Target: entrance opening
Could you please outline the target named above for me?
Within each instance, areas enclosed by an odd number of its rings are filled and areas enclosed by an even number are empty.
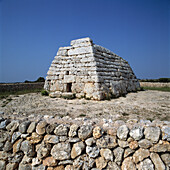
[[[68,92],[72,92],[71,87],[72,87],[72,83],[67,83],[66,90]]]

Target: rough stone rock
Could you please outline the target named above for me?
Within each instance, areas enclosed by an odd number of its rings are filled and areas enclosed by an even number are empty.
[[[105,168],[108,170],[121,170],[120,166],[119,166],[114,162],[110,162],[112,161],[108,162],[108,166]]]
[[[166,126],[164,126],[161,128],[162,132],[162,140],[166,140],[170,142],[170,127]]]
[[[86,146],[86,152],[90,158],[96,158],[99,154],[100,151],[98,147],[96,146],[90,147],[92,146]]]
[[[154,170],[154,166],[150,159],[149,160],[148,158],[144,160],[137,165],[138,170]]]
[[[124,170],[136,170],[136,167],[132,159],[132,157],[128,157],[126,158],[125,158],[122,164],[121,169]]]
[[[58,136],[67,136],[68,132],[68,127],[66,125],[60,124],[62,125],[57,126],[54,131],[54,133]]]
[[[37,158],[33,158],[32,161],[32,166],[36,166],[41,164],[43,162],[41,160],[36,157]]]
[[[24,121],[26,122],[22,122],[19,126],[19,132],[22,133],[26,133],[27,129],[31,122],[29,121]]]
[[[137,141],[133,141],[129,143],[129,148],[133,149],[137,149],[138,147],[138,142]]]
[[[152,153],[151,152],[150,157],[155,166],[155,169],[160,170],[165,170],[165,165],[164,164],[157,153]]]
[[[73,165],[67,165],[65,168],[65,170],[74,170],[74,169]]]
[[[59,137],[55,135],[45,135],[44,140],[45,143],[50,143],[55,144],[59,143]]]
[[[111,136],[105,135],[107,136],[102,136],[101,138],[97,139],[96,144],[99,148],[110,148],[108,149],[114,148],[118,145],[116,139],[116,137],[115,136]]]
[[[144,131],[145,138],[149,140],[153,143],[157,143],[160,137],[160,128],[158,127],[146,127]]]
[[[32,158],[29,157],[25,155],[24,156],[21,162],[23,164],[27,164],[32,162]]]
[[[100,157],[96,159],[96,167],[101,170],[102,169],[106,167],[107,165],[107,161],[102,157]]]
[[[56,166],[58,162],[57,161],[57,160],[50,156],[51,157],[46,157],[43,161],[43,165],[46,166],[52,166],[50,167]]]
[[[152,144],[149,140],[145,139],[141,139],[143,140],[138,141],[139,147],[145,149],[149,148],[153,145]]]
[[[37,166],[32,167],[32,170],[46,170],[46,167],[42,164]]]
[[[137,150],[133,155],[133,160],[136,164],[137,163],[144,160],[146,158],[150,156],[149,150],[147,149],[143,149],[141,148]]]
[[[43,121],[41,121],[37,124],[36,129],[36,133],[40,135],[43,135],[46,131],[47,122]]]
[[[13,145],[13,153],[19,152],[20,150],[21,144],[23,140],[24,139],[20,139],[16,141]]]
[[[8,163],[6,166],[6,170],[16,170],[18,166],[18,163]]]
[[[17,170],[32,170],[31,165],[29,164],[19,164],[19,169]]]
[[[113,154],[111,150],[109,149],[102,149],[100,150],[100,154],[105,160],[110,161],[108,160],[113,161]]]
[[[70,126],[69,135],[69,137],[73,137],[77,136],[77,133],[79,126],[75,124],[74,124]]]
[[[73,159],[80,155],[85,148],[85,144],[83,142],[79,142],[74,144],[72,149],[71,152],[71,158]]]
[[[117,134],[118,138],[122,140],[126,140],[128,135],[129,131],[128,127],[125,125],[120,126],[117,130]]]
[[[21,145],[20,150],[22,150],[23,151],[25,155],[30,156],[34,156],[35,154],[34,149],[34,145],[31,144],[30,141],[26,140],[22,142]]]
[[[126,148],[124,152],[124,158],[128,157],[130,155],[136,151],[129,148]]]
[[[71,153],[71,147],[69,143],[59,143],[55,145],[54,145],[51,151],[51,155],[57,160],[65,160],[70,159]]]
[[[65,170],[64,165],[59,165],[61,166],[52,167],[48,167],[47,170]]]
[[[170,167],[170,154],[168,153],[163,153],[165,154],[161,154],[161,158],[166,165]]]
[[[72,143],[76,143],[82,141],[77,137],[73,138],[69,138],[68,141],[68,142]]]
[[[21,133],[19,132],[14,132],[12,136],[11,143],[13,144],[21,135]]]
[[[12,143],[8,141],[6,141],[6,142],[3,149],[6,153],[7,152],[11,150],[12,150]]]
[[[9,134],[5,131],[4,130],[0,130],[0,142],[4,143],[6,141],[10,139],[10,138]]]
[[[33,132],[30,137],[25,138],[33,144],[39,143],[43,138],[43,136],[38,134],[35,132]]]
[[[129,135],[130,133],[130,135],[133,139],[138,141],[139,140],[143,137],[143,127],[141,126],[134,126],[130,131]]]
[[[17,129],[19,125],[19,121],[16,121],[14,120],[6,126],[6,128],[9,132],[13,132]]]
[[[32,123],[28,126],[27,133],[31,133],[34,132],[34,131],[36,127],[36,122],[30,122]]]
[[[5,170],[6,164],[6,162],[2,160],[0,160],[0,170]]]
[[[104,130],[100,127],[98,126],[94,128],[93,131],[93,137],[96,139],[100,138],[103,134],[104,132]]]
[[[9,158],[11,154],[8,153],[3,151],[0,151],[0,160],[2,160],[6,161],[8,158],[8,156]]]
[[[127,148],[129,145],[127,141],[119,140],[118,138],[118,145],[122,148]]]
[[[50,153],[51,148],[51,144],[50,144],[43,142],[42,142],[39,147],[36,148],[37,156],[37,157],[41,159],[48,156]]]
[[[64,161],[60,161],[58,164],[58,165],[62,165],[73,164],[73,160],[62,160]]]
[[[84,140],[91,136],[93,128],[91,127],[93,126],[87,125],[83,125],[83,127],[82,125],[78,131],[78,137],[82,140]]]
[[[153,145],[154,146],[150,148],[150,151],[153,152],[170,152],[170,143],[166,141],[166,143],[164,140],[164,142]]]
[[[0,124],[0,129],[5,129],[9,122],[9,120],[3,120],[5,121],[1,121]]]
[[[112,136],[116,136],[117,135],[117,131],[116,128],[110,128],[107,130],[107,134]]]
[[[90,146],[95,143],[95,141],[93,137],[86,139],[85,142],[87,146]]]
[[[0,143],[0,150],[3,150],[4,144],[5,143]]]
[[[124,151],[125,150],[120,147],[117,147],[117,148],[113,150],[114,156],[115,156],[115,160],[114,161],[119,165],[121,165],[123,157]]]
[[[48,126],[47,124],[46,131],[47,134],[52,134],[53,132],[57,126],[57,124],[49,124]]]
[[[67,136],[59,136],[59,140],[60,142],[64,142],[69,139],[68,138]]]

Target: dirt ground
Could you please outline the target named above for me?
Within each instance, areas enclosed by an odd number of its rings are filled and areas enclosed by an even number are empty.
[[[99,120],[107,120],[112,121],[119,120],[123,120],[125,121],[129,119],[152,120],[170,121],[170,92],[153,91],[150,90],[146,91],[142,91],[135,93],[130,93],[125,97],[121,97],[116,99],[101,101],[97,101],[82,99],[78,99],[68,100],[60,98],[51,98],[47,96],[43,96],[39,93],[33,93],[22,95],[16,96],[12,96],[12,95],[5,99],[0,99],[0,108],[1,116],[10,118],[15,119],[23,119],[25,118],[30,119],[34,119],[38,120],[44,117],[69,120],[79,120],[79,118]]]

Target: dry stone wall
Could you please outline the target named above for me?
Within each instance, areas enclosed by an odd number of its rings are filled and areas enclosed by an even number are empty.
[[[133,170],[137,169],[142,170],[165,170],[170,168],[170,126],[169,122],[164,122],[158,125],[154,125],[146,121],[138,123],[133,122],[124,124],[117,122],[117,126],[104,129],[102,127],[86,124],[80,126],[75,124],[70,125],[66,124],[49,124],[45,121],[34,122],[26,121],[9,120],[1,118],[0,121],[0,169],[3,170],[47,170],[91,170],[100,170],[104,169],[109,170]]]
[[[103,47],[94,44],[90,38],[85,38],[71,41],[71,46],[67,47],[60,47],[48,71],[44,88],[51,92],[51,96],[59,97],[65,93],[70,92],[74,94],[79,98],[84,97],[99,100],[105,99],[109,96],[117,97],[127,93],[131,91],[136,91],[140,87],[139,83],[134,74],[128,63],[120,57],[108,50]]]

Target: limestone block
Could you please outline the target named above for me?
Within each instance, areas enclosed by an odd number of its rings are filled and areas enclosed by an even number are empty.
[[[74,55],[83,54],[89,53],[93,53],[93,47],[91,46],[87,46],[89,47],[84,47],[76,48],[68,50],[68,55],[72,55],[70,56]]]
[[[73,46],[77,44],[86,43],[87,43],[91,42],[92,44],[92,40],[88,37],[87,38],[83,38],[74,40],[71,41],[70,45]]]
[[[76,79],[75,80],[75,76],[71,75],[64,75],[64,83],[74,83]]]

